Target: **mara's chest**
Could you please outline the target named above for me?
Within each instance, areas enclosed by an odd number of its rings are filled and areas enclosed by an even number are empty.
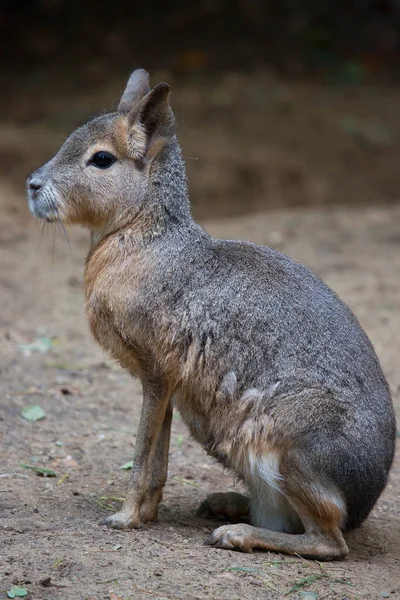
[[[99,294],[94,291],[86,295],[85,302],[85,309],[88,322],[92,334],[100,346],[123,366],[129,369],[132,374],[139,375],[140,371],[138,358],[140,354],[140,350],[135,342],[135,337],[129,323],[128,315],[123,311],[117,309],[113,302],[113,298],[109,298],[107,294]]]
[[[84,281],[85,303],[85,311],[92,334],[101,347],[135,375],[140,375],[140,357],[143,352],[141,340],[142,336],[140,331],[143,320],[139,317],[138,302],[138,284],[133,269],[127,269],[121,261],[108,261],[100,254],[95,253],[87,262]]]

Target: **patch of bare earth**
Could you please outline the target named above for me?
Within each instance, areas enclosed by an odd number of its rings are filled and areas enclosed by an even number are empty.
[[[34,600],[81,599],[249,600],[276,598],[365,599],[400,598],[400,461],[397,455],[387,489],[366,523],[347,537],[351,555],[343,562],[323,564],[267,553],[242,554],[202,546],[203,539],[218,523],[195,518],[195,509],[208,493],[236,487],[231,476],[210,460],[188,434],[178,415],[173,420],[169,474],[158,522],[137,531],[117,532],[98,525],[102,518],[121,504],[129,474],[119,467],[131,459],[141,404],[140,386],[103,354],[90,337],[83,314],[82,271],[89,240],[84,232],[71,232],[72,258],[59,230],[54,247],[51,228],[40,241],[40,228],[28,216],[21,183],[28,171],[50,156],[80,114],[114,104],[119,90],[117,84],[94,97],[80,99],[76,107],[68,100],[46,104],[44,93],[31,104],[14,103],[15,125],[0,124],[0,155],[7,158],[0,183],[0,454],[0,599],[15,584],[23,585]],[[244,238],[275,247],[310,267],[331,285],[353,309],[375,345],[391,387],[398,414],[400,409],[400,278],[400,204],[384,205],[381,200],[396,197],[400,181],[397,91],[335,92],[304,86],[294,88],[275,81],[232,77],[203,90],[180,83],[176,96],[185,153],[200,159],[188,163],[195,210],[210,233],[227,238]],[[40,405],[47,416],[32,423],[20,415],[27,405]],[[54,470],[58,477],[41,477],[19,465],[25,464]],[[266,208],[281,205],[288,208],[272,211]],[[371,114],[381,118],[371,124]]]
[[[15,583],[23,583],[35,598],[105,598],[111,591],[123,598],[245,598],[280,598],[302,579],[322,598],[378,598],[383,593],[400,594],[400,510],[398,502],[400,487],[400,462],[396,460],[388,488],[365,525],[347,536],[351,554],[345,562],[324,565],[267,553],[249,555],[203,547],[204,536],[216,524],[194,517],[196,507],[208,492],[232,488],[233,480],[192,441],[177,414],[173,424],[169,476],[158,522],[139,531],[117,532],[98,525],[101,518],[119,505],[124,494],[129,473],[118,468],[131,458],[141,401],[139,385],[106,358],[91,340],[83,316],[81,278],[87,239],[83,232],[72,235],[73,257],[68,260],[60,236],[53,251],[50,239],[37,248],[39,234],[35,225],[22,230],[9,228],[0,253],[1,312],[0,317],[2,394],[1,398],[2,464],[0,481],[2,590],[7,590]],[[209,232],[226,237],[242,237],[275,246],[313,268],[351,305],[371,337],[390,382],[397,408],[399,404],[400,375],[398,370],[400,314],[400,239],[397,226],[400,214],[400,207],[347,210],[343,208],[293,210],[206,223]],[[21,418],[22,407],[38,403],[46,413],[45,419],[33,423]],[[57,472],[57,478],[43,478],[19,466],[23,463],[52,469]],[[41,338],[53,339],[53,345],[44,353],[25,346]],[[296,590],[287,597],[299,597]]]

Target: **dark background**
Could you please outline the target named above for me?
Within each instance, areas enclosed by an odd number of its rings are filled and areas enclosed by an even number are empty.
[[[26,2],[0,2],[0,75],[0,176],[22,191],[27,174],[52,155],[68,133],[89,116],[115,107],[129,73],[138,66],[151,71],[153,83],[163,79],[171,83],[180,136],[188,161],[191,195],[196,215],[204,218],[293,205],[397,201],[400,180],[397,167],[398,145],[397,88],[400,41],[400,3],[390,0],[373,1],[227,0],[204,0],[200,2],[153,0],[147,2],[38,0]]]
[[[176,70],[194,67],[208,69],[238,68],[248,70],[261,65],[269,64],[291,74],[300,74],[306,70],[323,71],[347,61],[355,61],[360,68],[384,70],[397,63],[399,47],[400,5],[394,0],[311,1],[291,0],[207,0],[196,2],[181,0],[150,0],[146,2],[100,0],[83,2],[60,0],[33,0],[29,2],[2,2],[0,30],[2,55],[6,54],[5,69],[14,73],[16,68],[22,72],[77,69],[77,60],[80,66],[102,62],[115,69],[129,69],[135,61],[145,61],[149,68],[162,67]],[[184,56],[185,52],[193,53],[192,62]]]

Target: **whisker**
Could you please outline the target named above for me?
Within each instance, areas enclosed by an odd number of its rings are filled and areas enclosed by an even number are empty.
[[[68,234],[64,224],[60,218],[59,211],[56,207],[56,211],[58,219],[58,223],[67,246],[68,254],[69,258],[72,259],[72,250]]]
[[[41,245],[42,244],[44,235],[45,227],[46,224],[45,221],[41,221],[40,226],[40,234],[37,245],[36,252],[38,252]]]
[[[62,231],[60,227],[60,222],[57,220],[55,223],[55,228],[57,232],[57,235],[59,235],[59,231],[63,232]],[[61,233],[64,243],[65,242],[63,233]],[[67,252],[67,259],[68,257],[68,250]]]
[[[46,194],[44,200],[47,210],[47,211],[51,213],[54,209],[54,204],[50,199],[48,194]],[[55,245],[56,235],[54,226],[53,224],[52,230],[53,234],[52,245],[52,260],[54,264],[55,254]]]
[[[53,235],[52,244],[52,258],[54,264],[55,256],[55,249],[56,231],[53,223],[52,226]]]

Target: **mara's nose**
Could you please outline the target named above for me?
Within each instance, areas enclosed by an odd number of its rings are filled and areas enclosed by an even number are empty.
[[[34,192],[35,192],[39,191],[42,186],[42,182],[36,177],[32,177],[34,178],[29,179],[28,184],[30,190]]]

